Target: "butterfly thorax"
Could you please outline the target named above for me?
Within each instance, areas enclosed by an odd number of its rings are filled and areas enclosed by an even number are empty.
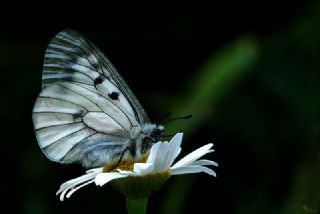
[[[139,132],[132,132],[132,138],[128,144],[127,148],[124,149],[122,154],[119,154],[113,157],[112,160],[105,160],[104,168],[111,169],[115,168],[119,164],[131,162],[138,162],[142,160],[146,160],[149,154],[152,145],[159,141],[163,137],[164,131],[164,127],[161,125],[159,125],[148,123],[141,127]]]
[[[130,159],[133,160],[138,160],[142,158],[144,156],[148,155],[152,145],[159,141],[163,135],[164,131],[164,127],[163,126],[149,123],[145,123],[147,124],[142,125],[140,132],[134,137],[133,138],[125,154],[123,155],[122,160]]]
[[[141,146],[139,146],[142,155],[149,152],[150,149],[153,144],[157,142],[163,137],[164,132],[164,128],[162,125],[158,125],[149,123],[144,125],[143,126],[141,132],[141,136],[143,136],[142,140],[141,141]]]

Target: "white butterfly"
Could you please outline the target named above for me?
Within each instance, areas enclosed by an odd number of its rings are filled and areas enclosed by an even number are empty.
[[[149,152],[151,146],[163,136],[163,126],[150,123],[148,116],[123,79],[103,53],[87,39],[76,32],[71,30],[66,30],[57,34],[50,43],[46,51],[45,55],[42,79],[42,90],[36,101],[33,111],[33,121],[37,139],[42,150],[49,159],[62,163],[80,163],[87,168],[102,166],[106,164],[114,164],[121,160],[137,160]]]

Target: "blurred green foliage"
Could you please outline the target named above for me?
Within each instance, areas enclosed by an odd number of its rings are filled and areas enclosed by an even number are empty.
[[[200,132],[204,126],[214,127],[214,120],[226,120],[224,129],[231,133],[237,132],[247,145],[243,147],[251,147],[255,161],[262,164],[257,166],[267,170],[262,177],[256,177],[256,185],[249,196],[245,196],[249,190],[247,186],[239,187],[224,193],[231,198],[235,196],[235,191],[239,191],[237,203],[226,205],[234,207],[232,213],[279,213],[283,214],[320,213],[320,152],[319,137],[320,101],[319,97],[320,89],[320,15],[320,3],[315,3],[312,8],[306,11],[287,29],[277,31],[271,36],[259,40],[245,37],[225,47],[217,54],[208,58],[204,66],[198,70],[197,75],[188,85],[191,89],[187,97],[179,97],[176,107],[183,114],[194,111],[197,117],[190,123],[179,124],[179,128],[185,131],[187,135],[193,132]],[[174,179],[163,205],[162,213],[185,213],[188,209],[184,208],[191,194],[191,189],[198,185],[194,176]],[[218,161],[222,166],[219,176],[225,176],[223,161]],[[278,190],[285,183],[285,190]],[[232,182],[236,177],[227,179]],[[213,204],[212,213],[216,213]],[[222,156],[229,156],[223,152]],[[250,85],[247,89],[244,84]],[[256,173],[253,168],[251,173]]]
[[[180,115],[186,114],[194,111],[195,115],[191,123],[186,122],[179,125],[178,129],[183,130],[187,136],[197,131],[202,124],[214,117],[216,111],[215,107],[218,106],[221,99],[228,91],[236,86],[250,70],[249,68],[256,62],[258,53],[257,45],[253,39],[243,38],[228,47],[225,47],[221,53],[216,54],[208,59],[207,63],[201,68],[191,83],[188,84],[189,90],[187,97],[180,98],[180,103],[176,104],[176,107],[170,109],[179,109]],[[168,195],[165,199],[162,212],[160,213],[180,213],[184,204],[185,204],[195,177],[188,178],[176,178]],[[176,127],[170,127],[170,123],[166,129],[172,130]]]

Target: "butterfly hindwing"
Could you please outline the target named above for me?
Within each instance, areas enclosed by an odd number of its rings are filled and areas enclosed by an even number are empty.
[[[127,85],[107,58],[88,40],[76,32],[69,30],[65,30],[56,35],[49,44],[45,56],[42,80],[42,90],[35,104],[33,111],[33,119],[37,138],[42,151],[52,160],[64,163],[80,162],[87,167],[94,167],[119,157],[129,144],[132,137],[140,131],[142,124],[149,121],[145,112]]]

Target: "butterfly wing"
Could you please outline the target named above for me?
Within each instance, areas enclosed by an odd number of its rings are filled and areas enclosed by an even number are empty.
[[[70,30],[66,30],[59,33],[52,39],[46,51],[42,79],[42,90],[36,101],[33,111],[33,120],[37,139],[41,148],[48,158],[54,161],[65,163],[81,162],[85,167],[93,167],[112,162],[122,154],[135,136],[139,134],[142,124],[149,122],[148,116],[125,82],[107,58],[87,39],[76,32]]]

